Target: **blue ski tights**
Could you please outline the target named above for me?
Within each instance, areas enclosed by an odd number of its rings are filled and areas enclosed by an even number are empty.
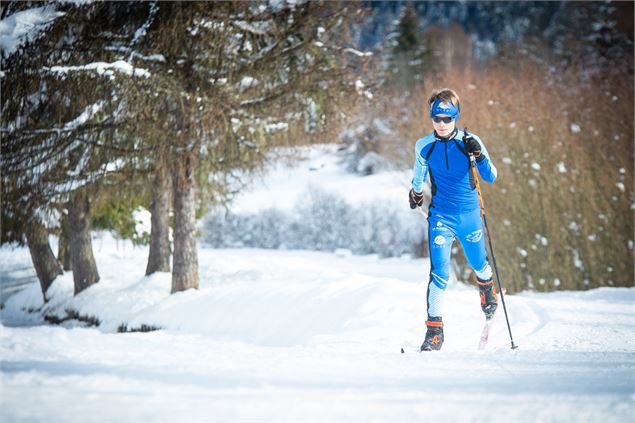
[[[452,244],[457,237],[460,242],[466,258],[470,266],[474,269],[477,276],[482,282],[492,279],[492,271],[487,258],[482,220],[480,214],[480,209],[462,214],[439,214],[431,209],[428,219],[429,227],[428,231],[431,266],[430,277],[427,294],[427,309],[429,317],[442,317],[444,293],[449,280]]]

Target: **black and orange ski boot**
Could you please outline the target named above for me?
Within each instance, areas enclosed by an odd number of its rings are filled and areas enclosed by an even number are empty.
[[[479,289],[481,307],[484,313],[487,320],[491,319],[494,315],[497,308],[497,294],[496,289],[493,283],[493,278],[488,281],[483,281],[477,278],[477,282]]]
[[[440,350],[442,346],[444,340],[443,329],[443,323],[441,317],[429,317],[426,322],[427,330],[424,342],[421,346],[421,351],[425,351]]]

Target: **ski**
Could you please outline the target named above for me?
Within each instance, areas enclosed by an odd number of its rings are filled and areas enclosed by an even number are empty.
[[[489,335],[492,318],[488,319],[486,319],[481,335],[478,347],[478,350],[483,350],[486,348]]]
[[[478,347],[478,350],[483,350],[486,348],[489,336],[491,325],[493,320],[495,316],[495,314],[488,317],[486,317],[485,323],[483,327]],[[506,290],[507,289],[503,288],[502,293],[504,295],[506,294]]]

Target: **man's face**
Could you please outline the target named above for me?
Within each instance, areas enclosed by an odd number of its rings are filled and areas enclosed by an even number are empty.
[[[439,114],[441,115],[435,115],[432,119],[433,126],[438,135],[442,137],[446,137],[454,131],[456,123],[454,119],[447,115]],[[452,121],[447,122],[450,118]]]

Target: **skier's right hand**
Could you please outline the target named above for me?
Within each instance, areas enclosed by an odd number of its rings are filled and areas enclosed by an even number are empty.
[[[409,200],[410,208],[414,210],[417,207],[421,207],[423,204],[423,193],[418,193],[413,190],[415,189],[411,189],[409,192]]]
[[[468,133],[465,127],[463,140],[466,152],[474,156],[474,157],[477,162],[481,162],[485,157],[481,152],[482,148],[479,142],[475,139],[473,135]]]

